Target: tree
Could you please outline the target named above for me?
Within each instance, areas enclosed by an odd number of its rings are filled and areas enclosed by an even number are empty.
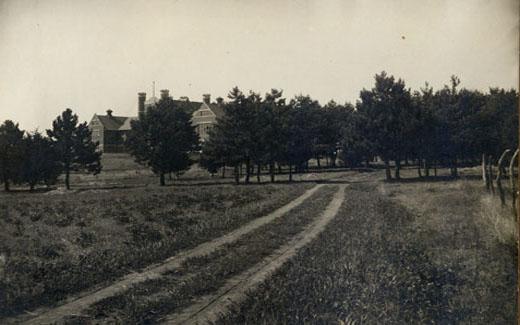
[[[219,168],[223,169],[223,177],[225,177],[224,173],[225,169],[225,160],[223,155],[219,151],[220,147],[215,142],[215,136],[211,137],[212,130],[210,130],[210,136],[207,141],[204,142],[201,149],[201,154],[199,162],[199,165],[207,170],[212,176],[217,172]]]
[[[439,122],[439,127],[436,133],[436,137],[441,144],[438,154],[438,158],[442,163],[450,168],[451,176],[455,177],[458,176],[458,164],[459,160],[463,159],[466,151],[470,149],[467,142],[469,133],[467,129],[473,127],[470,122],[472,111],[466,109],[466,107],[471,108],[472,105],[464,105],[464,102],[470,98],[471,94],[467,90],[460,91],[456,88],[460,85],[460,79],[453,75],[450,80],[452,84],[449,86],[445,85],[444,88],[436,92],[434,97],[435,115]]]
[[[335,101],[331,101],[319,110],[316,118],[317,128],[317,144],[315,147],[315,154],[319,167],[320,165],[319,160],[320,156],[324,156],[329,159],[331,167],[335,167],[338,147],[343,138],[343,134],[342,130],[344,126],[349,124],[349,120],[354,110],[352,104],[338,105]]]
[[[210,134],[208,146],[206,150],[208,153],[212,152],[214,161],[223,160],[225,165],[234,167],[235,171],[235,182],[239,184],[239,167],[244,163],[246,167],[246,172],[245,183],[249,183],[252,160],[260,158],[260,144],[257,139],[258,131],[257,119],[256,118],[257,111],[256,107],[260,105],[260,97],[252,91],[249,96],[246,96],[235,86],[228,95],[229,101],[224,107],[225,114],[219,120]]]
[[[31,191],[38,183],[43,183],[48,186],[56,183],[58,177],[62,172],[60,164],[58,163],[59,159],[58,153],[50,139],[45,137],[40,132],[35,132],[32,134],[27,134],[24,140],[24,159],[22,167],[21,178],[22,181],[29,184]]]
[[[100,161],[102,153],[98,150],[98,143],[92,141],[91,134],[86,122],[78,124],[78,116],[73,113],[71,109],[67,109],[53,121],[53,126],[52,130],[47,130],[47,134],[51,140],[59,158],[58,162],[61,164],[61,168],[65,173],[65,180],[66,188],[70,190],[70,172],[82,170],[91,173],[96,174],[101,171],[101,165]]]
[[[248,152],[250,160],[254,165],[250,167],[249,159],[246,159],[246,167],[248,170],[246,173],[246,184],[249,180],[249,169],[254,168],[255,164],[257,168],[256,172],[258,184],[260,181],[260,172],[261,166],[265,163],[266,159],[267,142],[263,133],[265,125],[264,124],[265,106],[261,97],[258,93],[251,91],[247,97],[246,106],[247,113],[246,118],[247,129],[244,130],[249,140],[248,148]]]
[[[131,131],[127,140],[127,146],[138,163],[151,167],[152,171],[160,176],[160,185],[165,186],[165,175],[169,173],[179,174],[189,168],[193,162],[189,156],[190,152],[197,150],[198,138],[194,127],[191,123],[191,116],[179,106],[169,97],[162,99],[145,113],[140,115],[139,119],[131,122]]]
[[[24,152],[23,147],[23,137],[24,131],[20,130],[18,125],[7,119],[0,127],[0,164],[1,182],[3,182],[5,191],[10,191],[10,182],[17,182],[21,171],[21,167],[23,160],[23,156]]]
[[[274,171],[276,161],[280,164],[283,160],[284,151],[286,148],[287,135],[285,131],[283,122],[286,118],[287,111],[287,107],[285,102],[285,98],[282,98],[283,93],[281,90],[271,89],[271,91],[265,95],[265,99],[263,103],[263,108],[261,114],[257,119],[260,130],[259,138],[264,142],[264,160],[268,164],[271,183],[275,181],[275,176]]]
[[[308,96],[300,95],[291,100],[288,114],[284,124],[287,134],[287,140],[284,158],[289,167],[289,180],[292,180],[292,167],[295,166],[297,171],[301,171],[306,163],[313,157],[314,147],[317,141],[317,133],[315,117],[320,107],[319,103]]]
[[[417,114],[416,119],[418,123],[418,127],[415,139],[413,143],[413,151],[417,160],[419,177],[422,177],[422,173],[421,169],[423,168],[425,172],[425,176],[429,176],[430,167],[436,164],[441,148],[441,144],[437,135],[439,131],[440,125],[439,118],[435,115],[434,98],[433,88],[430,87],[428,83],[425,83],[425,87],[418,91],[414,92],[412,99],[412,105]]]
[[[367,135],[374,147],[376,153],[384,161],[386,170],[386,178],[391,180],[390,167],[390,161],[395,160],[395,177],[400,179],[400,172],[401,160],[405,158],[409,145],[410,137],[407,129],[408,117],[412,115],[410,114],[411,104],[411,98],[410,91],[406,89],[404,81],[400,79],[396,81],[393,76],[388,76],[384,71],[380,74],[375,76],[375,85],[370,91],[363,89],[360,94],[361,100],[357,104],[357,110],[366,116],[366,120],[369,125],[369,131]]]
[[[348,119],[341,128],[341,153],[340,157],[346,167],[359,167],[364,160],[366,162],[368,168],[368,162],[373,159],[374,156],[372,143],[367,135],[368,133],[366,116],[356,111],[353,111]]]

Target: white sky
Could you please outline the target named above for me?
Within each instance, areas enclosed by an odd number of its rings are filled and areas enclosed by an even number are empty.
[[[309,94],[323,104],[330,100],[355,102],[361,89],[373,87],[373,75],[383,70],[404,79],[409,87],[416,90],[427,81],[436,89],[449,82],[450,75],[455,74],[461,78],[463,87],[485,90],[490,86],[518,89],[518,25],[519,13],[517,0],[401,0],[285,1],[221,0],[137,1],[0,0],[0,122],[10,118],[28,130],[49,128],[53,119],[64,109],[70,107],[84,120],[89,120],[94,113],[103,113],[110,108],[117,115],[137,115],[137,92],[146,91],[150,96],[152,80],[157,82],[157,89],[168,88],[174,97],[184,96],[200,101],[203,93],[224,97],[235,84],[245,91],[251,89],[264,93],[271,88],[281,88],[288,98],[300,93]]]

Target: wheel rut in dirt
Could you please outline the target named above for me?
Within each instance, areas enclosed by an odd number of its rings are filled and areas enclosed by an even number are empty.
[[[291,258],[302,248],[309,243],[321,233],[327,225],[337,214],[344,200],[346,185],[341,185],[330,203],[320,216],[286,244],[278,249],[262,261],[251,268],[227,281],[225,285],[212,294],[201,297],[198,302],[177,313],[172,314],[163,319],[164,324],[210,324],[218,320],[219,316],[228,311],[231,306],[238,304],[247,297],[247,293],[254,289]]]
[[[79,295],[78,298],[52,309],[41,312],[38,316],[25,321],[26,324],[53,324],[58,322],[66,316],[75,315],[79,315],[84,310],[96,303],[104,299],[123,293],[131,287],[148,280],[160,278],[163,274],[179,268],[188,259],[195,257],[207,255],[221,247],[232,242],[254,230],[284,215],[301,204],[324,185],[318,184],[304,193],[304,194],[267,215],[256,219],[237,229],[221,237],[204,243],[192,249],[177,254],[161,263],[149,267],[142,272],[130,274],[115,282],[111,285],[97,291]]]

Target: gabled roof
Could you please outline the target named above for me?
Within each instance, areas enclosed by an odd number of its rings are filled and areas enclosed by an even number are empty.
[[[189,101],[179,100],[173,100],[176,105],[179,105],[179,107],[182,107],[186,112],[187,113],[191,115],[192,114],[201,107],[202,103],[200,102]]]
[[[131,122],[135,120],[138,120],[138,117],[127,117],[125,121],[118,130],[127,131],[127,130],[131,130]]]
[[[224,115],[224,111],[223,106],[213,103],[207,104],[209,103],[201,103],[197,110],[210,110],[217,118],[222,116]]]
[[[106,130],[119,130],[119,129],[125,122],[128,117],[117,116],[101,115],[97,115],[98,118],[100,122]]]
[[[218,118],[223,116],[225,112],[224,113],[224,109],[222,105],[212,103],[208,105],[207,105],[210,109],[217,117]]]
[[[189,114],[191,115],[195,110],[199,109],[202,104],[201,102],[190,101],[188,100],[183,100],[173,99],[174,104],[178,107],[180,107],[184,110]],[[155,97],[151,97],[145,101],[145,106],[149,107],[154,105],[158,103],[159,101],[160,100]]]

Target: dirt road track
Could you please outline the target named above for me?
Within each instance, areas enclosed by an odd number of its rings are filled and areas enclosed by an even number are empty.
[[[190,250],[181,252],[159,264],[150,267],[144,271],[139,273],[133,273],[126,276],[109,286],[94,292],[89,292],[78,296],[80,297],[53,309],[43,311],[37,316],[24,322],[24,323],[38,325],[59,323],[65,316],[72,315],[80,315],[83,310],[104,299],[114,296],[123,292],[135,285],[144,281],[161,277],[165,273],[179,268],[187,259],[199,256],[203,256],[211,253],[217,249],[262,226],[285,214],[305,201],[323,185],[316,185],[297,198],[267,215],[256,219],[241,227],[223,236],[202,244]],[[20,319],[14,319],[13,322],[20,322]]]
[[[332,200],[320,216],[303,231],[288,243],[277,250],[263,261],[246,271],[232,278],[222,287],[215,293],[202,297],[199,302],[194,304],[180,312],[166,317],[163,321],[166,324],[210,324],[216,321],[220,315],[227,312],[231,306],[238,304],[246,298],[249,291],[255,288],[298,252],[298,250],[305,246],[323,231],[328,223],[335,217],[341,206],[344,200],[346,185],[341,185]]]

